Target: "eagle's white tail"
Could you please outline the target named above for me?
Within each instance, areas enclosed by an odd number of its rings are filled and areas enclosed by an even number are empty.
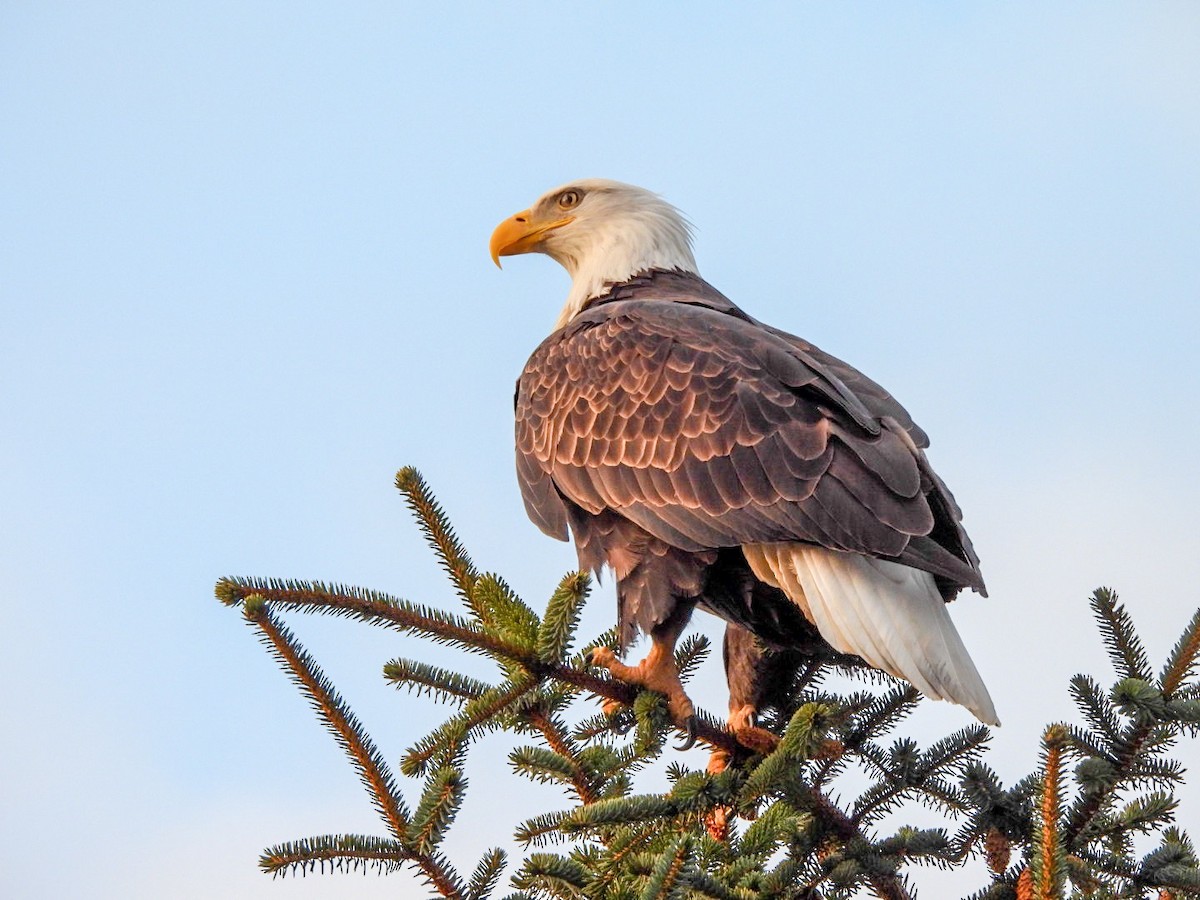
[[[742,548],[757,577],[783,591],[802,608],[827,642],[841,652],[861,656],[868,664],[910,682],[929,698],[961,704],[986,724],[999,725],[993,702],[950,617],[946,605],[929,573],[885,560],[874,559],[858,554],[832,551],[815,546],[789,542],[746,545]]]

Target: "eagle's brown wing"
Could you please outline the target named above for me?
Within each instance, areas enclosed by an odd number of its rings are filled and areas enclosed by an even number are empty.
[[[532,355],[519,381],[516,402],[517,468],[529,516],[548,534],[567,539],[567,501],[593,514],[612,509],[667,543],[687,551],[781,541],[799,541],[891,559],[935,574],[944,586],[984,588],[976,560],[952,497],[930,468],[919,446],[925,439],[896,401],[862,374],[804,342],[727,312],[679,302],[624,300],[589,309],[547,339]]]

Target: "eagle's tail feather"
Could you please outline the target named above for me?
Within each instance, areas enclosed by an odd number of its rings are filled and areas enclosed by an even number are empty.
[[[910,682],[929,698],[960,703],[986,724],[999,725],[993,702],[956,629],[931,574],[893,562],[796,543],[745,545],[746,556],[757,577],[781,589],[801,607],[826,640],[840,652],[858,655],[873,666]]]

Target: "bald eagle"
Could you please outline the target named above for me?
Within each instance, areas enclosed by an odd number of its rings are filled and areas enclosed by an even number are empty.
[[[745,732],[766,689],[754,649],[802,650],[820,643],[909,682],[929,698],[960,703],[984,723],[999,724],[992,700],[945,606],[966,586],[986,596],[977,556],[961,524],[961,510],[922,452],[929,440],[900,404],[873,380],[806,341],[755,320],[698,275],[686,218],[658,195],[627,184],[589,178],[552,190],[496,227],[489,246],[493,257],[543,252],[567,268],[573,282],[553,332],[532,352],[516,389],[516,465],[524,503],[531,520],[549,536],[575,542],[582,568],[615,572],[622,648],[640,631],[651,636],[650,651],[638,666],[624,665],[605,647],[592,658],[618,678],[664,693],[677,724],[689,723],[694,711],[674,667],[673,648],[695,607],[725,618],[731,728]]]

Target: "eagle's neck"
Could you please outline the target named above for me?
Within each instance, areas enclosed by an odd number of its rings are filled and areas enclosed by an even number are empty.
[[[607,292],[613,285],[620,284],[641,273],[654,269],[673,270],[698,275],[686,223],[678,215],[657,215],[654,209],[621,221],[620,227],[610,227],[601,232],[585,232],[566,246],[556,247],[552,255],[572,276],[572,286],[555,326],[560,328],[572,319],[593,299]]]

